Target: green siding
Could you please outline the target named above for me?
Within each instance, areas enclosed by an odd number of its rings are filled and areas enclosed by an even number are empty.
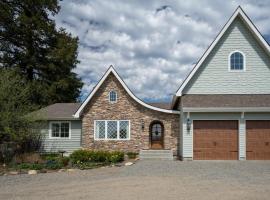
[[[270,59],[263,49],[252,34],[247,28],[242,20],[238,17],[231,25],[220,40],[190,81],[184,90],[182,94],[270,94]],[[237,50],[238,50],[244,53],[246,58],[246,71],[240,72],[229,72],[228,67],[228,57],[231,52]]]
[[[68,138],[54,139],[49,138],[49,120],[46,124],[46,127],[42,130],[43,138],[44,138],[43,145],[43,151],[46,152],[56,152],[60,150],[64,150],[65,151],[69,154],[73,152],[73,151],[81,148],[81,135],[82,125],[81,121],[70,121],[71,123],[71,137],[69,140]]]

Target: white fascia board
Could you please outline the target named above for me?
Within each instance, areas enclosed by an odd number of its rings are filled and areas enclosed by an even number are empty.
[[[147,104],[135,96],[127,86],[112,66],[109,67],[109,68],[98,83],[83,103],[79,108],[74,115],[75,118],[79,118],[81,113],[84,108],[88,103],[100,87],[106,79],[110,73],[113,73],[117,79],[121,84],[127,92],[135,101],[144,106],[150,109],[161,112],[175,114],[180,114],[180,112],[179,111],[171,110],[164,109],[155,107],[148,104]]]
[[[196,108],[197,107],[185,107],[181,110],[184,112],[270,112],[270,107],[203,107],[205,108],[200,107]]]
[[[240,6],[239,6],[231,17],[214,40],[200,59],[199,61],[194,67],[187,77],[183,82],[178,90],[177,89],[176,96],[182,96],[182,92],[183,90],[194,75],[211,52],[223,35],[233,22],[237,16],[240,16],[246,24],[249,29],[262,45],[269,56],[270,54],[270,47],[266,41],[262,36],[261,34],[252,22],[244,12]]]

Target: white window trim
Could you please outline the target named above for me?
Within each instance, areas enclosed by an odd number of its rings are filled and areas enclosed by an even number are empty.
[[[131,125],[130,120],[94,120],[94,140],[111,141],[126,141],[130,140],[130,135],[131,135],[130,131],[131,129]],[[107,138],[107,122],[109,121],[116,121],[117,123],[117,138],[113,139],[115,138]],[[97,138],[96,135],[96,122],[98,121],[105,121],[105,138]],[[124,139],[119,137],[120,135],[120,122],[123,121],[128,121],[128,123],[129,125],[127,138]]]
[[[71,122],[69,121],[50,121],[49,124],[49,139],[53,139],[62,140],[71,139]],[[54,123],[68,123],[69,125],[69,137],[59,137],[61,136],[57,137],[53,137],[52,134],[52,124]]]
[[[246,58],[245,54],[241,51],[240,50],[237,50],[233,51],[229,54],[228,59],[228,71],[231,72],[242,72],[246,71]],[[231,63],[230,59],[232,54],[237,52],[240,53],[243,55],[243,69],[237,70],[232,70],[231,67]]]
[[[116,91],[115,90],[111,90],[109,93],[108,97],[109,101],[109,102],[113,104],[113,103],[117,103],[118,97],[118,95]],[[115,92],[116,98],[116,100],[115,101],[111,101],[110,98],[110,96],[111,92]]]

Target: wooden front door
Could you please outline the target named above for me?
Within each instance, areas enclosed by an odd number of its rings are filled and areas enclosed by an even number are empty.
[[[203,120],[201,121],[193,121],[194,147],[193,152],[193,156],[194,160],[238,160],[238,121],[222,120]]]
[[[164,131],[163,124],[160,122],[153,122],[152,124],[151,122],[150,129],[150,137],[151,145],[151,149],[163,149],[163,145]]]
[[[246,159],[249,160],[270,160],[270,120],[256,120],[258,121],[253,120],[249,120],[247,121],[246,122]]]

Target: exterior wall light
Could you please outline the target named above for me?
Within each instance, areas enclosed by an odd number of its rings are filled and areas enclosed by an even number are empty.
[[[189,117],[187,120],[187,130],[189,131],[191,128],[191,121]]]
[[[145,126],[144,121],[145,120],[141,119],[141,129],[144,130]]]

